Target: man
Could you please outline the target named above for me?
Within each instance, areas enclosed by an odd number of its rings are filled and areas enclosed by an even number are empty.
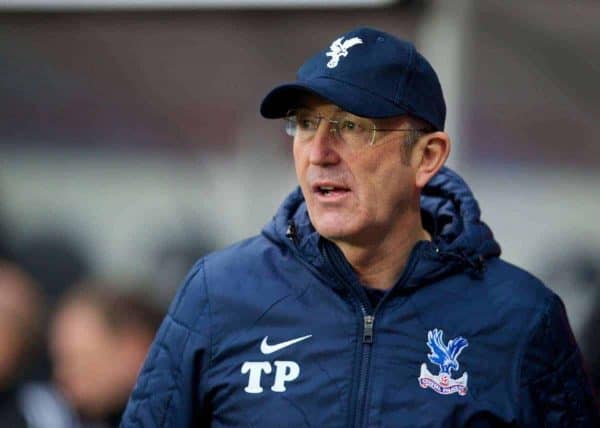
[[[108,281],[89,281],[79,282],[60,301],[49,323],[48,342],[53,369],[52,382],[28,382],[22,387],[19,395],[23,412],[29,428],[108,428],[118,426],[125,405],[145,356],[162,317],[162,312],[136,293],[114,292],[115,285]]]
[[[286,130],[293,138],[293,154],[300,187],[287,198],[263,234],[201,259],[192,270],[175,299],[146,360],[122,421],[123,427],[339,427],[594,426],[597,420],[592,394],[560,299],[531,275],[499,259],[500,249],[488,227],[480,221],[478,204],[462,179],[443,166],[450,150],[450,140],[444,131],[445,105],[436,72],[411,44],[374,29],[362,28],[346,33],[300,67],[296,82],[277,87],[264,98],[260,111],[266,118],[284,118]]]
[[[49,345],[53,366],[53,379],[60,394],[54,397],[54,411],[44,415],[38,410],[39,419],[34,425],[38,427],[72,426],[97,428],[118,426],[122,412],[148,349],[162,317],[162,313],[136,293],[118,293],[110,289],[115,286],[108,281],[95,280],[77,283],[75,289],[61,301],[50,324]],[[62,425],[51,420],[72,421]],[[38,387],[37,396],[42,395],[42,389]],[[46,388],[46,395],[54,389]],[[48,403],[44,408],[51,410]]]

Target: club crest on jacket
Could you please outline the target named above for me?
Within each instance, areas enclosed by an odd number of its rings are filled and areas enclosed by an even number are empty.
[[[464,348],[468,346],[468,341],[464,338],[460,336],[450,340],[446,346],[443,340],[443,330],[435,329],[429,331],[427,337],[427,345],[432,352],[427,355],[430,362],[438,366],[439,370],[438,376],[433,374],[428,370],[426,363],[422,363],[419,378],[419,385],[425,389],[430,388],[439,394],[446,395],[457,393],[464,396],[468,390],[467,386],[468,376],[466,371],[459,379],[453,379],[451,375],[451,371],[458,371],[459,367],[458,357]]]

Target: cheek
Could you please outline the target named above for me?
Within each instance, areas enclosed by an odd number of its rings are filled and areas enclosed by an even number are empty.
[[[309,185],[307,181],[307,177],[310,164],[306,150],[300,148],[294,145],[293,153],[294,157],[294,162],[295,170],[297,181],[307,202],[310,203],[311,195],[311,190]]]
[[[384,158],[377,162],[363,163],[360,169],[355,169],[356,182],[359,183],[358,190],[358,196],[364,209],[368,209],[372,215],[384,214],[387,210],[391,209],[395,210],[398,205],[406,205],[412,194],[411,189],[415,183],[415,176],[411,174],[411,170],[404,166],[399,161],[395,162],[389,158]]]
[[[302,182],[302,178],[306,169],[306,157],[301,149],[298,145],[294,143],[293,148],[293,155],[296,174],[297,178],[300,183]]]
[[[362,204],[368,203],[368,206],[374,207],[379,196],[379,194],[389,186],[387,174],[383,174],[381,162],[376,159],[370,159],[367,157],[360,158],[360,152],[352,158],[348,159],[349,169],[349,174],[351,174],[354,187],[357,192],[357,195]]]

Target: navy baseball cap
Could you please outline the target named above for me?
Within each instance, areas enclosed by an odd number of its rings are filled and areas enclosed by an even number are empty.
[[[269,92],[261,103],[260,112],[266,118],[280,118],[285,116],[289,110],[298,106],[300,98],[308,93],[317,95],[349,112],[360,116],[372,118],[384,118],[404,115],[408,114],[424,120],[438,130],[444,130],[446,107],[440,83],[436,73],[431,65],[416,49],[413,44],[381,31],[369,28],[358,28],[337,38],[325,49],[305,62],[298,71],[296,81],[278,86]]]

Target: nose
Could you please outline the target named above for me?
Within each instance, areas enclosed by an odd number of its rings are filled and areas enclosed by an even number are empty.
[[[340,158],[337,147],[337,137],[334,125],[326,120],[321,120],[319,127],[311,141],[309,147],[309,160],[312,164],[322,166],[338,163]]]

